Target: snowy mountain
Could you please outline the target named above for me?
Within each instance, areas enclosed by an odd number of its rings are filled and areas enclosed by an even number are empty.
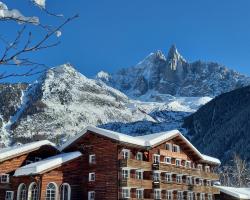
[[[104,126],[114,130],[120,130],[125,133],[132,134],[141,134],[143,130],[147,130],[143,133],[149,133],[170,130],[174,128],[181,127],[183,121],[183,117],[191,114],[199,107],[212,99],[209,98],[202,98],[188,97],[188,98],[168,96],[165,102],[143,102],[129,99],[126,95],[117,90],[110,87],[101,81],[90,79],[81,74],[69,64],[66,64],[49,70],[40,77],[35,83],[28,85],[26,84],[14,86],[10,85],[1,90],[2,95],[0,112],[2,121],[0,133],[1,137],[1,143],[7,145],[19,142],[23,143],[29,141],[45,138],[48,138],[57,142],[63,138],[67,138],[75,134],[88,125]],[[152,126],[148,127],[149,123]]]
[[[110,74],[103,72],[103,71],[97,74],[96,79],[101,80],[107,84],[121,91],[129,96],[129,97],[145,101],[165,101],[165,99],[168,95],[189,97],[204,96],[208,96],[213,97],[225,92],[233,90],[240,87],[245,86],[250,84],[250,78],[231,70],[220,64],[212,62],[206,62],[198,61],[190,63],[183,58],[174,45],[170,49],[167,56],[166,56],[160,51],[152,53],[143,60],[133,67],[121,69],[116,73],[110,75]]]

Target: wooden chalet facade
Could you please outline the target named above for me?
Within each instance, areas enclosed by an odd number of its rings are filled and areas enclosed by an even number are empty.
[[[10,170],[6,170],[6,161],[1,162],[1,150],[0,153],[0,169],[2,174],[8,174],[9,178],[8,183],[0,183],[0,199],[7,200],[119,200],[184,200],[215,200],[215,194],[219,194],[219,190],[212,186],[214,181],[218,181],[218,175],[214,173],[215,168],[220,164],[220,160],[201,154],[179,131],[172,131],[136,137],[130,136],[94,127],[87,127],[84,131],[67,142],[58,150],[52,145],[46,145],[42,146],[38,149],[33,149],[32,153],[24,153],[15,157],[10,158],[8,162],[14,159],[17,164],[13,164]],[[31,159],[28,155],[40,153],[42,154],[34,156],[42,159],[29,164],[25,162]],[[40,150],[44,148],[48,150],[47,154]]]

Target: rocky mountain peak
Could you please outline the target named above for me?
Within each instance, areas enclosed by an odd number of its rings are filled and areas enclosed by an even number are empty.
[[[184,64],[182,63],[187,63],[187,62],[178,51],[175,45],[172,45],[169,50],[167,58],[167,62],[170,69],[175,71],[175,69],[176,71],[178,66],[182,66]]]

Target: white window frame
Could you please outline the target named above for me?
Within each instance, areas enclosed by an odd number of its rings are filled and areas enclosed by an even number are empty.
[[[137,188],[136,191],[136,198],[139,199],[144,199],[144,189],[140,188]]]
[[[175,144],[173,144],[172,147],[172,152],[179,153],[180,153],[180,146]]]
[[[14,191],[6,191],[5,196],[5,200],[13,200],[14,198]],[[9,195],[10,195],[10,196],[9,197]]]
[[[167,164],[172,164],[172,158],[170,157],[166,157],[168,156],[164,157],[164,163]]]
[[[208,200],[213,200],[213,195],[212,194],[208,194]]]
[[[154,171],[153,174],[153,181],[157,182],[161,180],[161,172],[157,171]]]
[[[182,166],[181,165],[181,159],[176,159],[175,161],[175,165],[178,167]],[[178,163],[180,164],[177,164]]]
[[[136,170],[136,179],[141,180],[143,180],[143,170]]]
[[[137,152],[136,156],[136,160],[143,161],[143,153],[141,152]]]
[[[193,196],[193,192],[188,192],[187,196],[187,200],[193,200],[194,194]]]
[[[128,169],[122,169],[122,179],[128,179],[130,176],[130,170]]]
[[[122,188],[122,198],[129,199],[130,197],[130,188]]]
[[[95,191],[89,191],[88,194],[88,200],[94,200],[95,199]],[[93,194],[94,196],[94,197],[92,196]]]
[[[191,161],[186,161],[186,168],[191,168]]]
[[[205,193],[200,193],[200,200],[205,200]]]
[[[176,183],[182,184],[182,176],[184,175],[177,175],[176,178]]]
[[[156,200],[161,199],[161,189],[154,189],[154,199]]]
[[[60,187],[60,200],[66,200],[64,199],[69,200],[71,199],[71,186],[67,183],[63,183]],[[64,195],[64,191],[62,194],[62,190],[66,189],[64,188],[67,187],[68,191],[68,193],[66,197]],[[29,198],[28,200],[30,200]]]
[[[46,188],[46,192],[45,196],[46,194],[45,199],[47,200],[48,196],[48,192],[50,191],[51,193],[51,189],[48,190],[48,186],[51,184],[53,184],[55,187],[55,196],[54,200],[57,200],[58,198],[58,187],[56,183],[55,182],[51,182],[47,184]],[[51,200],[51,195],[50,198],[49,200]]]
[[[197,166],[198,170],[202,171],[203,169],[203,165],[202,164],[198,164]]]
[[[211,180],[207,180],[206,183],[207,186],[211,186]]]
[[[187,176],[186,179],[186,184],[190,185],[194,185],[193,184],[192,176]]]
[[[173,191],[171,190],[167,190],[166,195],[166,199],[168,200],[172,200],[173,198]]]
[[[210,173],[210,166],[205,166],[205,172]]]
[[[153,163],[155,164],[159,164],[160,162],[160,155],[158,154],[153,154]]]
[[[122,152],[122,158],[125,159],[130,159],[130,150],[128,149],[123,149]]]
[[[204,185],[204,180],[200,178],[199,181],[199,185],[202,186]]]
[[[170,143],[166,143],[165,145],[165,149],[172,152],[172,144]]]
[[[8,174],[1,174],[0,177],[1,179],[1,183],[9,183],[10,181],[10,175]]]
[[[90,154],[89,157],[89,164],[95,164],[96,162],[96,155],[94,154]]]
[[[89,175],[89,182],[94,182],[96,180],[95,173],[96,172],[90,172]]]
[[[170,183],[171,181],[172,183],[172,173],[165,173],[165,178],[166,182]]]
[[[38,184],[34,182],[33,182],[29,185],[28,192],[28,200],[38,200],[39,196],[38,198],[39,187],[38,189]],[[34,185],[36,186],[36,190],[32,190]]]
[[[183,200],[183,191],[177,191],[177,200]]]

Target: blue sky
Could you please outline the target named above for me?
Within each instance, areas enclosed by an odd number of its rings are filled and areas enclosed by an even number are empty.
[[[48,9],[55,12],[62,13],[66,16],[70,16],[76,13],[80,13],[80,18],[68,25],[63,29],[61,38],[62,44],[55,48],[44,51],[34,57],[36,59],[52,66],[70,62],[86,76],[91,77],[101,70],[113,72],[122,67],[128,67],[137,63],[150,53],[160,49],[166,54],[171,44],[175,44],[182,55],[189,61],[201,60],[208,61],[216,61],[242,73],[250,75],[250,1],[244,0],[209,0],[205,1],[195,0],[177,0],[173,1],[167,0],[128,0],[124,1],[118,0],[107,0],[103,1],[93,0],[89,1],[85,0],[47,0],[47,5]],[[31,6],[28,0],[5,0],[4,2],[11,8],[17,8],[25,15],[40,15],[39,10]],[[17,25],[0,23],[0,33],[11,37],[16,30]],[[52,18],[40,18],[47,23],[55,23]],[[37,77],[30,77],[23,79],[17,79],[23,81],[31,81]]]

